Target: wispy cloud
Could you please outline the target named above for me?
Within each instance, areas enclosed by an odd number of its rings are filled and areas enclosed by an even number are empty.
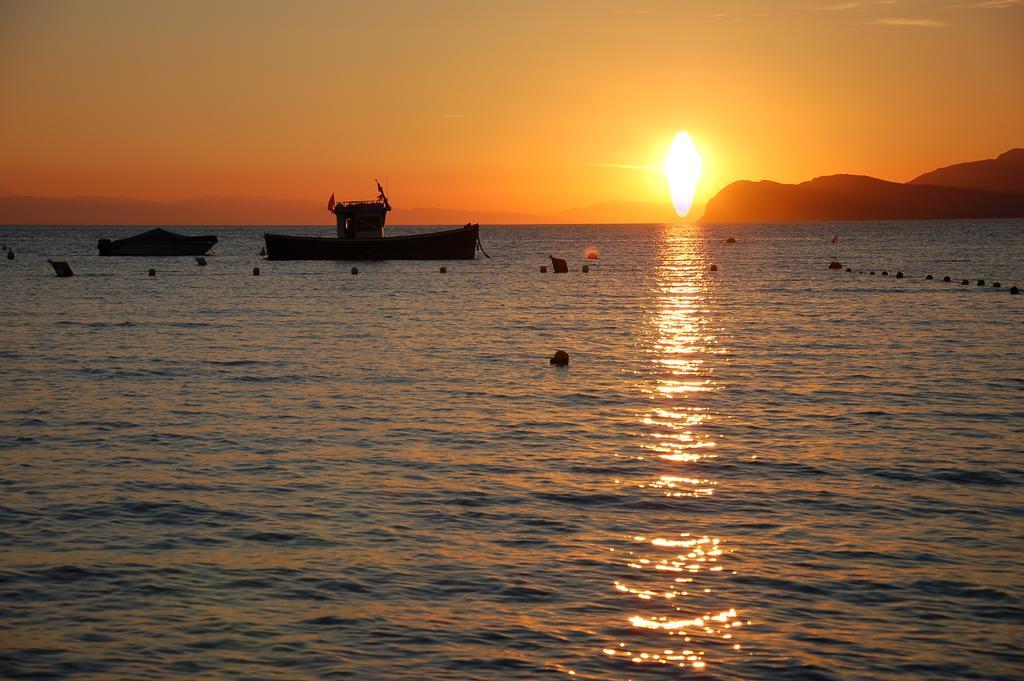
[[[833,11],[838,12],[859,9],[865,9],[878,6],[897,4],[897,0],[881,0],[859,1],[854,1],[838,2],[830,4],[811,6],[806,9],[817,11]]]
[[[843,2],[835,4],[811,7],[810,9],[822,11],[845,11],[855,9],[864,5],[860,2]]]
[[[880,18],[867,23],[878,25],[900,27],[939,28],[949,28],[950,24],[936,19],[918,18],[889,17],[891,18]]]
[[[1009,8],[1017,6],[1024,6],[1024,0],[983,0],[985,1],[977,2],[967,6],[969,7],[985,9],[1000,9]]]
[[[606,163],[584,163],[583,166],[590,167],[613,168],[619,169],[638,170],[650,171],[661,170],[659,166],[632,164]]]
[[[454,114],[444,115],[443,118],[448,119],[456,119],[465,118],[469,116],[469,114],[462,113],[460,114]]]

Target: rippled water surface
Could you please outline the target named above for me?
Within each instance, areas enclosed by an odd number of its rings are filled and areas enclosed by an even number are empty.
[[[18,257],[0,261],[0,675],[4,677],[506,679],[794,678],[1017,679],[1024,677],[1024,296],[1010,296],[1009,285],[1024,285],[1024,224],[1019,222],[702,227],[638,226],[486,228],[481,237],[492,259],[447,263],[358,263],[279,263],[260,260],[261,230],[210,228],[221,240],[204,269],[188,258],[99,258],[96,239],[132,233],[122,228],[0,228],[0,238]],[[570,259],[570,274],[539,274],[549,252]],[[825,270],[837,231],[847,272]],[[77,276],[56,279],[45,258],[69,260]],[[571,353],[569,368],[548,365],[556,348]],[[588,275],[579,272],[588,246],[600,252]]]

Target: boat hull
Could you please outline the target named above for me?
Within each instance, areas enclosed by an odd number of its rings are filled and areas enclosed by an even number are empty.
[[[477,225],[439,232],[369,239],[347,239],[264,234],[267,260],[325,260],[348,261],[401,260],[457,260],[474,259],[479,229]]]
[[[198,236],[194,237],[181,237],[176,239],[164,241],[150,241],[129,239],[112,241],[104,239],[99,242],[98,246],[99,254],[103,256],[188,256],[205,255],[217,242],[217,236]]]

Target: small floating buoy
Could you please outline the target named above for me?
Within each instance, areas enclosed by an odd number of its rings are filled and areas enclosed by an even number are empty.
[[[944,276],[943,281],[944,282],[951,282],[951,277],[947,275],[948,276]]]
[[[904,274],[900,271],[899,270],[896,274],[896,278],[899,279],[900,279],[904,278]]]
[[[589,260],[595,260],[599,259],[599,255],[597,250],[592,248],[586,252],[586,258]]]
[[[148,276],[152,277],[156,275],[156,271],[154,268],[150,268],[148,271]]]
[[[566,260],[554,257],[549,255],[549,257],[552,262],[553,272],[556,273],[568,273],[568,268]]]
[[[260,276],[260,268],[258,267],[254,267],[252,271],[253,276]]]
[[[540,266],[540,273],[547,273],[547,266]]]
[[[930,274],[929,274],[924,278],[927,280],[932,280],[933,278],[934,277]]]
[[[1001,283],[999,282],[994,282],[992,285],[993,288],[1001,288]]]
[[[828,268],[828,269],[833,270],[843,269],[842,268],[842,264],[838,261],[834,260],[829,263]]]
[[[869,274],[871,275],[875,275],[875,271],[870,271]]]
[[[351,269],[351,273],[352,275],[356,275],[360,272],[359,271],[357,267],[352,267]]]
[[[15,255],[13,249],[8,249],[7,254],[7,260],[11,260],[15,259]]]
[[[882,271],[881,274],[883,276],[888,276],[888,272],[886,271]]]
[[[445,266],[441,266],[439,270],[439,273],[443,274],[447,273],[447,269]]]
[[[1019,288],[1016,286],[1012,286],[1009,291],[1011,295],[1015,295],[1019,294]]]
[[[985,280],[981,279],[980,279],[978,280],[977,281],[977,286],[984,286],[985,284]]]
[[[589,266],[585,264],[584,264],[581,269],[582,272],[585,273],[589,273]]]
[[[864,274],[863,270],[858,270],[857,273],[860,274]]]
[[[718,271],[718,266],[715,264],[711,264],[709,268],[709,271],[713,272]]]
[[[965,279],[964,278],[961,282],[961,285],[967,285],[969,284],[969,280]]]
[[[56,261],[48,260],[48,262],[53,268],[57,277],[69,277],[73,276],[73,272],[67,262],[61,261]]]
[[[266,256],[266,249],[262,247],[259,253],[260,256]]]
[[[852,269],[850,268],[846,268],[845,272],[852,272]]]
[[[558,350],[550,359],[550,364],[560,366],[565,366],[569,364],[569,354],[562,350]]]
[[[207,264],[205,257],[201,256],[194,256],[197,265],[202,266],[206,266]]]
[[[726,239],[726,243],[732,244],[736,243],[736,239],[732,237],[730,237]]]

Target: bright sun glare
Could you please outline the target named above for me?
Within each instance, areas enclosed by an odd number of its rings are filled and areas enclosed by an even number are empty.
[[[691,209],[697,184],[700,178],[703,168],[702,160],[689,134],[685,131],[679,131],[673,141],[669,152],[664,163],[663,168],[669,187],[671,197],[676,213],[681,217],[685,217]]]

